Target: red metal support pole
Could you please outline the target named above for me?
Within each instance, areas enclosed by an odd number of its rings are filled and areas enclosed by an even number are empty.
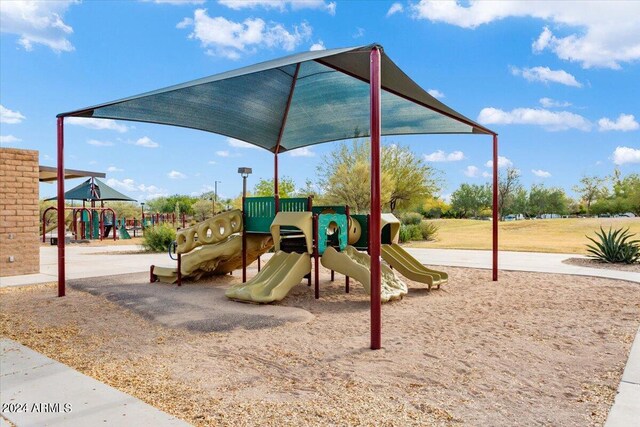
[[[381,263],[380,259],[381,247],[380,231],[381,211],[380,186],[380,150],[381,118],[380,99],[381,81],[380,52],[378,47],[373,47],[370,56],[370,124],[371,146],[371,188],[370,201],[371,205],[370,218],[370,255],[371,263],[370,280],[371,296],[370,300],[371,308],[371,336],[370,349],[381,349]]]
[[[492,235],[492,281],[498,281],[498,226],[500,214],[498,210],[499,191],[498,178],[498,136],[494,134],[493,139],[493,190]]]
[[[58,251],[58,297],[65,297],[65,286],[66,282],[65,267],[65,200],[64,196],[65,190],[64,151],[64,128],[63,117],[58,117],[57,120],[57,208],[58,212],[57,219],[57,231],[58,239],[57,243]]]
[[[246,213],[245,209],[246,205],[246,198],[243,194],[242,203],[243,208],[242,213],[243,222],[242,233],[242,282],[245,283],[246,281],[247,253],[247,242],[246,219]]]
[[[275,208],[275,213],[278,213],[280,208],[279,203],[279,197],[278,168],[278,154],[277,151],[274,155],[274,186]]]
[[[319,276],[319,263],[318,240],[318,216],[314,214],[313,219],[313,236],[314,244],[313,249],[314,267],[314,271],[315,299],[320,299]]]

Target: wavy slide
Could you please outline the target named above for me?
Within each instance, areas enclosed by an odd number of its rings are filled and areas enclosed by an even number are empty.
[[[444,272],[433,270],[428,268],[423,265],[400,246],[396,244],[384,244],[381,248],[381,253],[382,257],[390,266],[399,271],[402,275],[410,280],[427,284],[430,290],[432,286],[436,286],[439,290],[441,284],[446,284],[448,281],[448,274]]]
[[[332,247],[328,247],[321,258],[321,262],[323,266],[347,276],[351,277],[362,284],[368,294],[370,294],[370,256],[360,252],[352,246],[347,246],[344,251],[339,252]],[[381,290],[381,300],[383,303],[392,300],[400,299],[408,293],[407,285],[399,279],[389,267],[385,265],[381,265],[381,273],[382,277]]]
[[[259,303],[269,303],[282,300],[289,292],[294,287],[301,282],[304,277],[311,272],[311,259],[309,253],[288,253],[278,250],[259,273],[252,279],[244,283],[235,285],[228,289],[225,294],[228,298],[240,301]]]

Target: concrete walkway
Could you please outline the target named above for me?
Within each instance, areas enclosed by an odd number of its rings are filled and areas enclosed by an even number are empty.
[[[640,425],[640,329],[639,329],[631,349],[630,353],[617,393],[615,400],[606,420],[605,427],[619,427],[636,426]]]
[[[17,426],[22,427],[58,426],[73,427],[110,426],[134,426],[181,427],[190,425],[141,401],[36,352],[12,340],[0,339],[0,399],[5,409],[4,404],[13,404],[12,410],[4,410],[1,415]]]
[[[562,261],[569,258],[586,258],[580,255],[572,254],[538,253],[524,252],[515,252],[499,251],[499,269],[503,270],[536,272],[566,274],[599,277],[624,280],[640,283],[640,273],[608,269],[582,267],[563,263]],[[470,267],[475,268],[490,269],[492,265],[492,251],[478,250],[434,249],[412,248],[405,248],[408,252],[422,263],[430,265]]]

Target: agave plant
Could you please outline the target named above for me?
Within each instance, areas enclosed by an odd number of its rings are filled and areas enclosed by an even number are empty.
[[[587,252],[592,255],[589,257],[609,263],[622,263],[631,264],[640,261],[640,240],[630,240],[635,234],[629,234],[629,228],[612,230],[610,227],[607,233],[601,226],[599,232],[595,231],[599,241],[596,241],[593,237],[586,236],[594,245],[587,244]]]

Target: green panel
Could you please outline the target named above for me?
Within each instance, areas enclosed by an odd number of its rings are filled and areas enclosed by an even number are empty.
[[[348,234],[347,217],[343,214],[320,214],[318,217],[318,252],[321,256],[328,245],[335,246],[333,245],[338,245],[341,251],[346,248],[348,241]],[[335,234],[332,236],[328,236],[326,231],[331,223],[335,223],[338,228],[337,237]]]
[[[284,212],[304,212],[308,210],[308,198],[284,198],[280,200],[279,207],[279,211]]]
[[[351,216],[359,222],[361,227],[361,237],[353,246],[361,250],[368,249],[369,240],[368,229],[368,215],[356,214]]]
[[[245,228],[247,232],[270,233],[270,227],[276,214],[275,207],[275,197],[249,197],[245,199],[244,207],[245,219]]]

